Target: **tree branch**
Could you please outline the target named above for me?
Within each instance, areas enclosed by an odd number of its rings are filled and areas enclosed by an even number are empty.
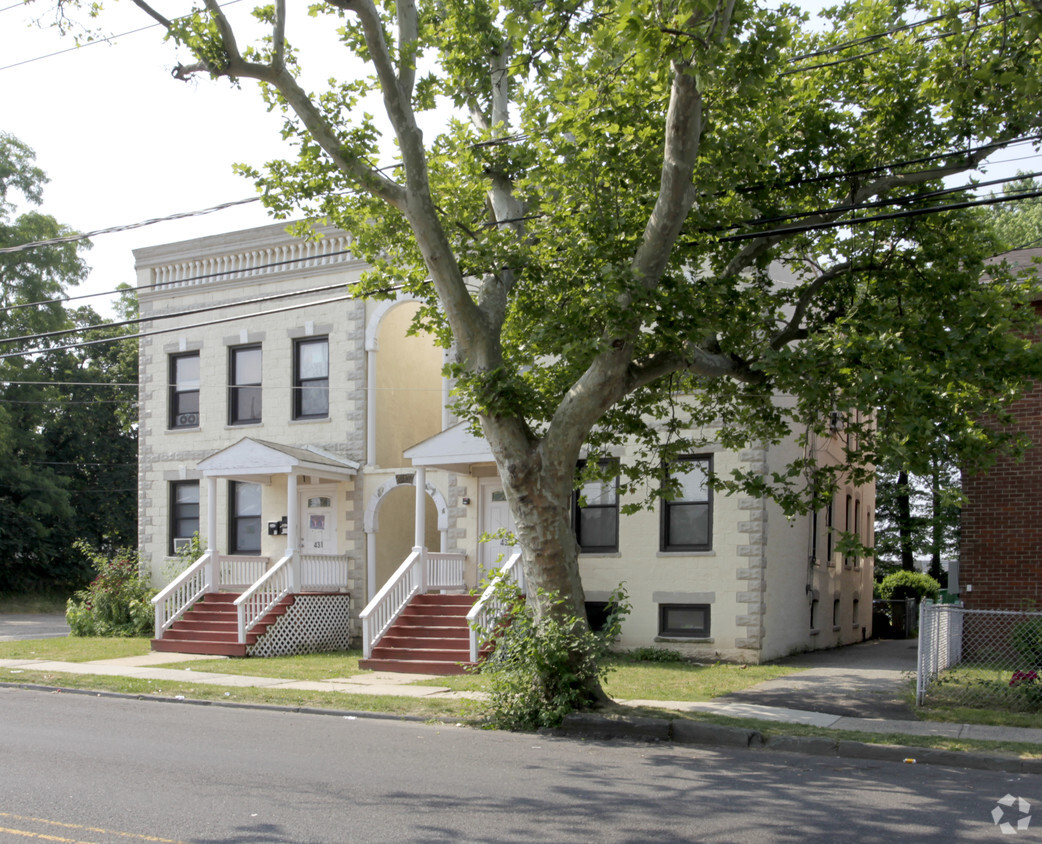
[[[848,262],[843,262],[832,267],[828,270],[820,273],[812,282],[804,287],[799,296],[792,315],[786,325],[775,336],[770,342],[770,346],[773,350],[778,351],[789,343],[801,338],[803,333],[802,326],[803,319],[810,304],[825,285],[831,280],[851,271],[852,265]]]

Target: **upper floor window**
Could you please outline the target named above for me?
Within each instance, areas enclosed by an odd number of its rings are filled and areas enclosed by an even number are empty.
[[[199,352],[170,356],[170,366],[169,427],[176,428],[197,427],[199,423],[200,365]]]
[[[328,338],[297,340],[294,347],[293,418],[323,418],[329,415],[329,351]]]
[[[170,553],[177,554],[183,542],[189,542],[199,531],[200,484],[197,480],[172,482],[170,486]]]
[[[232,554],[258,554],[261,549],[261,485],[234,481],[229,483],[229,501],[230,505],[229,524],[230,530],[229,547]]]
[[[664,551],[697,551],[710,550],[712,546],[711,492],[709,486],[709,477],[711,470],[711,458],[707,456],[682,457],[669,468],[669,476],[677,483],[678,491],[672,499],[663,499],[660,547]]]
[[[229,424],[257,423],[261,421],[262,395],[262,351],[259,345],[235,347],[230,350],[229,373]]]
[[[614,552],[618,550],[619,511],[618,504],[618,479],[616,475],[608,480],[595,479],[586,482],[574,493],[573,514],[576,537],[581,553]]]

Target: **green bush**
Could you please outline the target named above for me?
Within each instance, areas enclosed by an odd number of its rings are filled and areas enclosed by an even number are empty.
[[[920,601],[927,599],[936,601],[940,593],[940,584],[933,578],[922,572],[901,570],[886,576],[879,585],[879,597],[885,600],[902,600],[912,597]]]
[[[623,656],[627,661],[638,662],[665,663],[686,663],[691,661],[685,654],[673,649],[649,647],[641,647],[625,652]]]
[[[1010,641],[1012,646],[1022,661],[1023,666],[1037,667],[1042,666],[1042,618],[1031,618],[1014,624]]]
[[[508,610],[490,629],[478,630],[484,641],[495,642],[492,654],[478,667],[488,684],[483,713],[490,726],[512,730],[526,730],[558,726],[570,712],[589,707],[596,702],[589,691],[591,681],[602,679],[611,670],[602,660],[620,633],[622,620],[631,607],[621,585],[609,599],[610,612],[602,631],[594,632],[577,616],[561,612],[549,612],[539,619],[515,586],[504,581],[497,587],[496,598]],[[541,593],[540,597],[548,608],[561,609],[565,600],[556,595]]]
[[[67,601],[66,618],[73,636],[148,636],[154,628],[154,610],[151,600],[156,591],[149,587],[148,578],[141,575],[140,560],[133,549],[117,549],[109,556],[84,543],[77,543],[77,547],[91,560],[96,576],[86,589],[78,591]]]

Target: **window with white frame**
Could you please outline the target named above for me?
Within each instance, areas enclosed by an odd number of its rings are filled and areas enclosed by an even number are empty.
[[[710,550],[712,546],[712,500],[709,479],[712,467],[710,456],[688,456],[678,460],[669,469],[669,475],[676,483],[678,488],[674,497],[662,501],[660,548],[664,551],[701,551]]]

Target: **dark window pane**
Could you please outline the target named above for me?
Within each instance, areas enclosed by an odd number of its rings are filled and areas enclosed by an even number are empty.
[[[707,505],[697,504],[672,504],[669,508],[668,543],[671,546],[700,546],[707,545],[709,541],[709,509]]]
[[[233,399],[233,422],[256,422],[261,420],[262,398],[262,387],[236,387],[232,389]]]
[[[579,515],[579,530],[580,544],[584,549],[595,548],[613,548],[617,546],[617,531],[618,523],[617,512],[614,508],[604,507],[596,508],[581,508]]]

